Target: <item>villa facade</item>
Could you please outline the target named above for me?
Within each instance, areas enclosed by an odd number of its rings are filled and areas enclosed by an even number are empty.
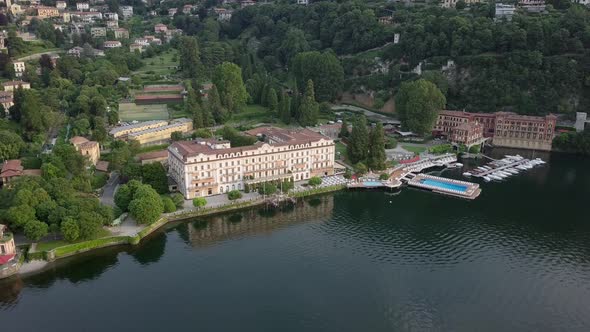
[[[246,184],[260,183],[270,181],[293,179],[295,181],[306,180],[314,176],[334,175],[334,164],[335,146],[333,140],[323,135],[307,129],[288,130],[271,127],[264,127],[247,131],[246,134],[258,137],[261,141],[249,146],[239,147],[231,147],[229,141],[220,141],[213,139],[200,139],[193,141],[181,141],[173,143],[168,149],[169,155],[168,160],[170,176],[177,182],[179,191],[188,199],[225,193],[232,190],[243,190]]]

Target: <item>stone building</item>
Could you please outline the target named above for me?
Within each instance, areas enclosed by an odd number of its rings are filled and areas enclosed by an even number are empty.
[[[175,142],[168,148],[169,154],[168,161],[170,175],[178,185],[178,189],[186,199],[202,196],[207,196],[225,193],[232,190],[242,190],[247,185],[271,181],[291,179],[295,181],[306,180],[314,176],[332,175],[334,171],[334,165],[335,145],[333,140],[325,136],[307,129],[283,129],[271,127],[264,127],[247,131],[246,134],[258,137],[261,141],[249,146],[237,147],[231,147],[229,141],[218,141],[214,139],[199,139],[192,141],[181,141]]]
[[[555,129],[556,117],[552,115],[542,116],[527,116],[509,112],[485,113],[472,113],[460,111],[453,111],[445,110],[440,112],[432,132],[433,136],[443,136],[450,139],[453,131],[458,127],[468,123],[478,123],[482,125],[483,137],[491,139],[493,145],[508,147],[529,149],[550,150]]]
[[[70,139],[70,143],[74,145],[74,146],[79,153],[88,158],[92,165],[96,165],[100,157],[100,147],[98,142],[94,141],[90,141],[83,137],[79,136],[75,136]]]
[[[177,132],[186,133],[191,132],[193,128],[191,119],[181,118],[172,121],[171,123],[164,126],[157,127],[140,131],[129,133],[127,137],[128,140],[133,140],[137,141],[141,145],[147,145],[160,144],[168,142],[171,138],[172,133]]]

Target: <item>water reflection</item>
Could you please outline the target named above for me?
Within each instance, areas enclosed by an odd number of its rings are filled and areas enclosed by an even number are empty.
[[[227,215],[220,215],[204,219],[199,219],[187,224],[187,233],[180,236],[193,246],[205,246],[220,241],[252,235],[265,234],[269,234],[278,229],[290,226],[294,224],[312,221],[326,220],[331,218],[334,206],[334,195],[327,195],[310,199],[300,200],[295,207],[288,205],[278,209],[257,208]]]

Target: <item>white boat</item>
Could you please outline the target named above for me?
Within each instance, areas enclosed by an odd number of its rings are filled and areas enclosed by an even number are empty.
[[[534,159],[536,160],[540,163],[538,164],[545,164],[546,162],[539,158]]]
[[[505,169],[505,171],[514,175],[518,174],[519,172],[516,170],[512,168],[508,168],[510,169]]]
[[[490,177],[488,178],[495,180],[501,180],[503,179],[493,174],[491,174],[487,176]]]
[[[487,170],[488,171],[492,169],[491,167],[487,166],[483,166],[484,170]]]
[[[489,176],[484,176],[483,179],[484,177],[484,181],[489,182],[492,180]]]
[[[503,170],[501,171],[499,171],[499,173],[507,177],[511,176],[512,174]]]
[[[461,163],[455,163],[455,166],[458,167],[462,167],[465,166]]]
[[[463,176],[467,177],[470,177],[472,174],[469,172],[465,172],[464,171]]]

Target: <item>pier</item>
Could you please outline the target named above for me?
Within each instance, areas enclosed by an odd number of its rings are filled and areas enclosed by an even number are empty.
[[[379,180],[372,177],[362,178],[356,181],[347,183],[347,189],[371,189],[375,188],[396,189],[405,184],[437,193],[468,199],[475,199],[480,195],[481,191],[479,184],[451,179],[427,175],[418,173],[432,167],[444,167],[456,162],[458,158],[453,154],[440,155],[400,165],[390,171],[389,179],[385,180]]]
[[[526,164],[530,162],[530,160],[526,159],[521,159],[508,164],[494,165],[493,162],[489,164],[491,164],[496,167],[489,170],[474,172],[477,170],[473,170],[471,174],[475,177],[479,177],[482,178],[493,173],[507,169],[514,168],[514,167]]]

